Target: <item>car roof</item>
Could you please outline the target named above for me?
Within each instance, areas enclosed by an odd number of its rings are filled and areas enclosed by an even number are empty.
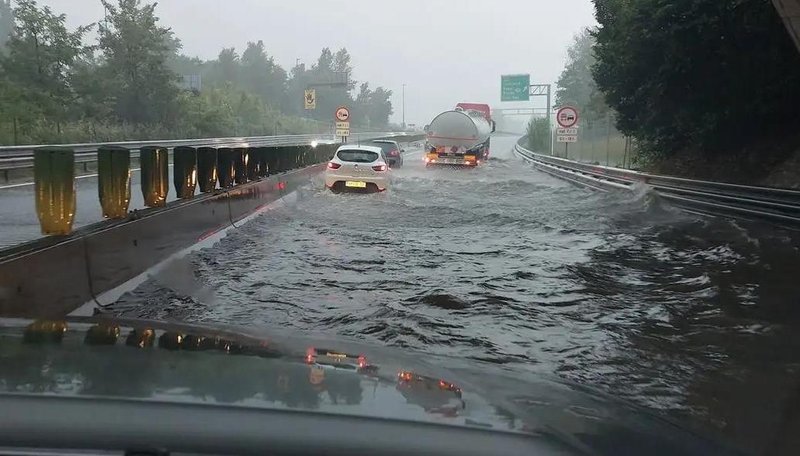
[[[360,150],[378,153],[380,154],[383,150],[379,147],[374,146],[352,145],[345,145],[338,147],[337,152],[344,150]]]
[[[390,144],[397,144],[397,142],[393,140],[372,140],[373,143]]]

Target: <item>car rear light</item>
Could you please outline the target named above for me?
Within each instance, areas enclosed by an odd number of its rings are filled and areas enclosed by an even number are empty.
[[[399,155],[399,151],[397,150],[393,150],[389,152],[389,155],[392,156],[397,156]]]
[[[332,162],[329,162],[327,167],[329,168],[327,169],[339,169],[341,166],[341,164]]]
[[[379,172],[386,171],[387,167],[386,165],[375,165],[377,166],[372,166],[372,169]]]
[[[398,374],[398,378],[403,381],[407,382],[412,380],[413,379],[413,375],[411,372],[407,371],[400,371]]]
[[[365,356],[364,355],[360,355],[358,358],[358,367],[361,369],[365,368],[367,365],[367,361]]]

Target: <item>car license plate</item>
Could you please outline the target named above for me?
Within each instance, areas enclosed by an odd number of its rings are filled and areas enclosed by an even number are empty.
[[[441,162],[445,164],[459,164],[463,163],[463,159],[458,158],[444,157],[446,158],[441,158],[440,161]]]
[[[346,187],[362,188],[366,188],[366,182],[358,181],[346,181],[345,184]]]

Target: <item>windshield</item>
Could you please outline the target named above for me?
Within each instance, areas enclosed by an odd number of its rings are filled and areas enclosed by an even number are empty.
[[[800,353],[800,110],[800,42],[793,0],[610,0],[334,2],[156,2],[152,0],[0,0],[0,367],[0,405],[12,395],[176,402],[353,417],[448,425],[464,432],[558,437],[590,453],[607,442],[615,454],[627,453],[618,442],[643,442],[642,433],[662,435],[667,441],[707,440],[746,454],[796,454]],[[623,418],[629,408],[682,431],[678,439],[662,428]],[[371,436],[368,425],[346,433]],[[140,348],[143,331],[154,339]]]
[[[346,162],[363,163],[370,163],[375,161],[379,158],[379,154],[375,152],[360,150],[342,150],[337,153],[337,157],[341,160]]]

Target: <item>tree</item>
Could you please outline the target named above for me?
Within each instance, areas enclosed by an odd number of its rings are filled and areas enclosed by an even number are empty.
[[[75,62],[90,49],[82,45],[82,39],[89,27],[80,27],[72,32],[66,29],[64,15],[55,15],[48,6],[39,8],[34,0],[19,0],[14,11],[14,30],[7,44],[7,52],[0,57],[0,64],[5,82],[2,92],[7,106],[15,118],[22,116],[30,118],[40,114],[57,123],[66,120],[67,108],[73,100],[75,96],[70,83],[70,73]]]
[[[388,120],[393,111],[391,101],[392,91],[384,89],[383,87],[379,87],[374,90],[370,99],[369,118],[371,126],[384,126],[388,125]]]
[[[71,86],[75,93],[75,97],[70,107],[72,118],[104,122],[113,117],[114,113],[114,104],[109,95],[113,90],[112,84],[106,70],[97,57],[91,53],[75,61],[71,74]]]
[[[310,79],[310,73],[304,64],[298,64],[291,69],[290,76],[286,85],[286,90],[283,101],[281,105],[284,112],[296,115],[306,115],[303,98],[304,96],[304,91],[308,86]]]
[[[323,48],[316,64],[312,68],[313,71],[321,73],[329,73],[333,71],[333,55],[330,48],[325,47],[327,48]]]
[[[360,85],[359,92],[354,101],[354,109],[351,118],[354,124],[362,125],[366,127],[370,127],[371,108],[371,104],[373,93],[369,88],[369,82],[365,82]]]
[[[263,41],[259,40],[257,43],[249,42],[241,58],[241,79],[242,87],[247,91],[258,95],[266,102],[278,107],[282,100],[287,78],[285,70],[275,63],[273,58],[267,55]]]
[[[551,146],[550,146],[552,139],[549,120],[545,118],[535,118],[530,121],[527,126],[528,147],[534,152],[543,153],[549,153]]]
[[[319,120],[328,121],[336,108],[341,105],[350,105],[353,101],[349,93],[348,84],[339,85],[344,82],[343,77],[347,71],[351,71],[349,54],[344,48],[337,52],[338,60],[328,47],[322,49],[320,56],[307,75],[307,82],[316,89],[316,98],[317,108],[312,115]],[[337,69],[342,71],[337,74]]]
[[[0,50],[1,52],[10,38],[14,28],[14,20],[13,9],[9,0],[0,0]]]
[[[169,121],[169,111],[177,96],[177,76],[167,65],[168,60],[175,50],[171,44],[172,33],[169,28],[160,26],[154,12],[156,4],[142,5],[140,0],[119,0],[119,6],[114,6],[107,0],[101,0],[107,11],[108,24],[101,23],[99,33],[99,44],[105,58],[105,65],[113,82],[113,90],[112,95],[116,103],[116,113],[119,118],[136,124]]]
[[[708,153],[722,152],[776,133],[794,130],[800,119],[796,104],[800,96],[800,57],[771,3],[765,0],[594,0],[599,27],[595,34],[597,63],[593,73],[599,89],[605,92],[607,102],[618,112],[617,126],[622,132],[636,137],[643,148],[658,156],[666,156],[678,150],[692,149]]]
[[[595,41],[591,29],[586,29],[575,37],[573,44],[567,49],[568,56],[566,65],[558,80],[555,100],[557,106],[572,105],[578,108],[581,113],[581,120],[590,127],[596,120],[607,117],[609,109],[605,102],[603,93],[599,90],[592,74],[592,69],[596,62],[593,49]]]
[[[206,67],[206,71],[204,75],[204,84],[219,87],[229,84],[235,86],[239,86],[240,62],[239,56],[234,48],[223,48],[218,55],[217,59],[207,63]]]
[[[346,81],[346,87],[348,92],[352,91],[356,85],[356,81],[352,80],[353,69],[351,63],[351,57],[346,48],[340,48],[334,56],[332,66],[332,71],[339,77]]]

